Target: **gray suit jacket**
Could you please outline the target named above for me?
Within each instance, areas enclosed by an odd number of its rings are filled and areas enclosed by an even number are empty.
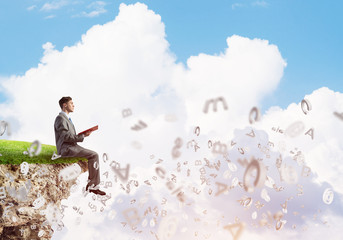
[[[77,145],[77,142],[81,142],[85,139],[83,135],[77,135],[74,126],[64,113],[59,113],[55,120],[54,126],[55,136],[56,145],[58,154],[64,156],[70,155],[72,151],[77,150],[80,146]]]

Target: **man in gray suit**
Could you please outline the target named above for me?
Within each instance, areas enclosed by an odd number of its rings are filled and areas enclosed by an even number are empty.
[[[59,104],[62,110],[56,118],[54,125],[56,145],[58,154],[64,157],[83,157],[88,159],[88,170],[89,172],[88,183],[85,190],[101,195],[105,195],[106,193],[98,189],[100,181],[99,164],[99,157],[97,153],[91,150],[82,147],[77,144],[77,142],[83,142],[84,138],[90,135],[91,132],[87,132],[83,134],[77,135],[73,124],[70,117],[69,118],[69,113],[74,111],[74,105],[71,97],[63,97],[59,100]]]

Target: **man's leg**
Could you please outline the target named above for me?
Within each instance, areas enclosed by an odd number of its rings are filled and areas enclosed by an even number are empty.
[[[88,159],[88,169],[89,175],[88,179],[89,181],[87,185],[87,186],[98,187],[100,180],[99,159],[99,158],[98,154],[94,151],[84,148],[78,145],[70,148],[65,157],[83,157],[87,159]]]
[[[85,149],[81,151],[81,155],[88,159],[88,169],[89,173],[88,182],[87,186],[91,186],[92,188],[96,187],[97,189],[99,188],[100,178],[99,159],[99,157],[97,153],[93,151],[88,149]]]

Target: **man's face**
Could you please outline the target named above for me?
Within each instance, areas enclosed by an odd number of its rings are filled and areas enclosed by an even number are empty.
[[[72,112],[74,111],[74,105],[72,100],[69,100],[65,105],[65,110],[66,110],[69,112],[67,113]]]

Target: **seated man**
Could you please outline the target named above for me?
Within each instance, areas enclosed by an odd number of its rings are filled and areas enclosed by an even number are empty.
[[[64,157],[83,157],[88,159],[88,170],[89,172],[88,183],[85,190],[101,195],[105,195],[106,193],[98,189],[100,181],[99,164],[99,158],[97,153],[91,150],[86,149],[78,145],[77,142],[82,142],[85,137],[89,136],[91,132],[87,132],[83,134],[77,135],[73,124],[70,117],[69,118],[69,113],[74,111],[74,105],[71,97],[63,97],[59,100],[59,104],[62,110],[56,118],[54,125],[56,145],[58,154]]]

